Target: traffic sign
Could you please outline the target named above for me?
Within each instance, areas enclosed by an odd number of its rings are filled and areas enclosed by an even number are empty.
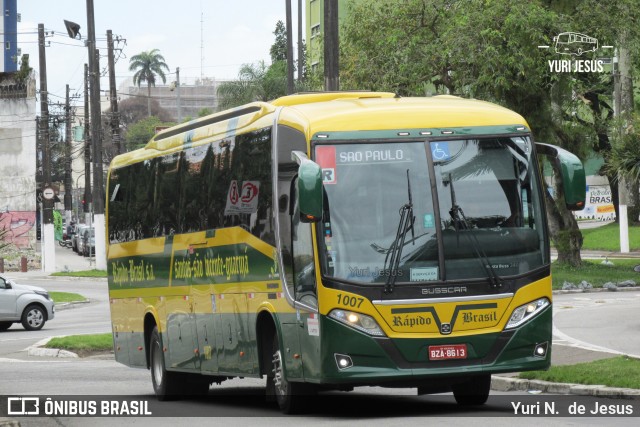
[[[50,200],[54,198],[55,196],[55,192],[52,187],[48,187],[43,190],[43,197],[48,200]]]

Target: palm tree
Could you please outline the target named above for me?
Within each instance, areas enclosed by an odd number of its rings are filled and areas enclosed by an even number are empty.
[[[148,116],[151,116],[151,109],[150,100],[151,96],[150,89],[152,85],[155,86],[156,80],[156,76],[160,77],[163,83],[167,82],[164,70],[169,71],[169,68],[165,62],[164,57],[160,54],[158,49],[153,49],[149,51],[145,51],[131,57],[129,69],[131,71],[136,71],[133,77],[133,81],[139,88],[142,82],[146,82],[148,89]]]

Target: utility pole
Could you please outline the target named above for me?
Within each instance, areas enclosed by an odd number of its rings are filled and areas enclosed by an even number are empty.
[[[633,109],[633,90],[632,81],[630,77],[632,64],[630,51],[627,46],[628,40],[628,34],[622,33],[619,40],[620,46],[617,50],[617,62],[614,58],[614,73],[614,116],[618,119],[620,128],[618,131],[619,137],[624,137]],[[618,181],[619,203],[619,216],[618,220],[619,224],[620,250],[621,253],[629,253],[630,249],[628,221],[628,206],[634,207],[635,203],[630,187],[637,193],[637,187],[631,186],[626,178],[623,178]],[[638,220],[637,217],[632,220]]]
[[[302,15],[302,0],[298,0],[298,72],[297,76],[298,78],[298,82],[302,82],[304,77],[303,73],[304,69],[304,55],[302,31],[302,26],[303,22]]]
[[[95,240],[96,268],[100,270],[106,270],[106,223],[104,215],[104,192],[102,158],[101,121],[100,94],[99,52],[96,48],[95,27],[93,0],[86,0],[88,37],[87,43],[89,58],[89,69],[91,108],[91,135],[93,159],[93,194],[92,201],[95,229]]]
[[[115,73],[114,54],[114,49],[112,31],[107,29],[108,57],[109,79],[109,86],[110,90],[109,94],[111,111],[111,118],[112,140],[115,147],[115,155],[122,153],[120,141],[119,119]]]
[[[72,198],[72,182],[71,159],[71,146],[72,142],[71,131],[71,114],[69,89],[69,85],[67,83],[66,88],[65,115],[65,137],[66,141],[65,148],[65,168],[64,181],[65,193],[64,200],[66,224],[69,225],[72,219],[72,211],[73,207]]]
[[[339,47],[338,24],[338,4],[337,0],[324,0],[324,9],[323,13],[324,19],[324,68],[325,90],[330,91],[335,91],[339,90]]]
[[[180,76],[179,72],[180,70],[178,66],[176,69],[176,85],[177,105],[177,109],[178,123],[182,122],[181,102],[180,95]]]
[[[39,68],[40,70],[40,119],[39,123],[41,127],[39,134],[41,138],[43,151],[43,188],[42,186],[43,198],[42,208],[43,216],[42,220],[43,228],[41,233],[43,244],[43,270],[46,272],[55,272],[55,237],[53,217],[54,201],[55,196],[51,187],[51,154],[49,136],[49,116],[45,44],[44,25],[38,23]]]
[[[286,55],[287,65],[287,94],[289,95],[294,93],[293,63],[294,65],[293,56],[292,27],[292,13],[291,0],[286,0],[286,23],[287,45],[287,51]]]
[[[85,183],[84,185],[83,210],[85,218],[84,224],[89,224],[90,220],[90,211],[89,207],[92,199],[91,182],[91,142],[90,133],[89,90],[88,65],[84,63],[84,136],[84,160],[85,158],[84,177]]]

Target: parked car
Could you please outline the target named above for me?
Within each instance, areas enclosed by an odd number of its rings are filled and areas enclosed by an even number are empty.
[[[87,257],[95,255],[95,229],[91,228],[84,231],[82,238],[82,252],[83,256]]]
[[[0,275],[0,331],[4,331],[10,327],[13,323],[21,323],[26,330],[40,330],[46,322],[53,319],[55,314],[54,303],[49,294],[45,289],[33,286],[16,284],[12,279]]]
[[[75,233],[73,234],[72,241],[72,250],[78,254],[82,253],[79,250],[79,246],[83,231],[89,228],[89,226],[87,225],[81,224],[77,224],[75,227]]]

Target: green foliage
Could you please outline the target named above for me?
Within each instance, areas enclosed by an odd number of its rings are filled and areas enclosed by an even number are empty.
[[[283,21],[279,20],[276,24],[276,28],[273,33],[275,36],[275,40],[274,44],[270,47],[270,56],[273,63],[280,61],[287,61],[287,40],[286,27]]]
[[[89,351],[104,351],[113,349],[113,337],[111,333],[106,333],[102,334],[84,335],[79,335],[55,338],[52,339],[44,346],[48,348],[55,348],[73,351],[80,351],[84,350]]]
[[[151,116],[141,120],[129,126],[125,136],[125,140],[129,151],[143,147],[151,140],[156,133],[156,127],[172,126],[176,123],[171,123],[163,122],[155,116]]]
[[[256,64],[245,64],[241,67],[237,80],[223,83],[218,87],[217,92],[219,98],[219,108],[223,110],[256,101],[268,101],[277,98],[286,94],[286,61],[278,61],[269,67],[262,61]]]
[[[214,113],[213,109],[212,109],[208,107],[205,107],[198,111],[198,116],[199,118],[204,117],[210,115]]]
[[[133,82],[139,86],[145,81],[150,86],[155,86],[156,78],[159,76],[163,83],[166,82],[166,78],[165,71],[170,71],[163,56],[160,54],[158,49],[153,49],[149,51],[145,51],[131,57],[130,62],[129,70],[134,71]]]
[[[104,270],[99,270],[93,269],[95,270],[90,270],[70,272],[60,272],[52,273],[51,276],[68,277],[101,277],[106,278],[108,273]]]
[[[610,282],[618,283],[628,280],[639,281],[639,276],[633,269],[636,265],[640,264],[640,260],[636,259],[611,259],[613,265],[602,264],[602,260],[584,260],[580,267],[574,267],[568,264],[560,264],[557,262],[552,263],[552,285],[553,289],[561,289],[564,281],[577,284],[585,280],[592,284],[595,287],[602,287],[605,283]]]
[[[86,301],[85,297],[81,295],[76,293],[58,292],[50,292],[51,297],[56,304],[65,303],[71,302]]]
[[[638,148],[640,145],[640,117],[636,113],[625,127],[623,123],[618,123],[614,127],[612,148],[608,159],[607,166],[610,172],[619,179],[624,178],[630,181],[640,181],[640,151]]]
[[[615,223],[612,223],[604,226],[590,229],[585,229],[581,230],[584,240],[583,245],[583,249],[614,251],[620,251],[619,230],[619,224]],[[630,250],[640,250],[640,226],[630,226],[628,231],[629,235]]]
[[[131,57],[130,62],[129,70],[134,71],[133,82],[140,87],[142,82],[147,82],[148,100],[148,116],[151,116],[151,97],[150,90],[151,86],[155,86],[157,76],[165,83],[166,79],[165,71],[170,71],[163,56],[160,54],[158,49],[153,49],[149,51],[145,51]]]
[[[4,248],[9,246],[10,244],[6,242],[5,241],[6,236],[8,235],[9,229],[3,228],[1,229],[0,230],[0,250],[2,250]]]
[[[32,69],[29,64],[29,54],[24,54],[26,55],[22,55],[21,59],[20,68],[16,74],[16,78],[18,82],[23,83],[25,82],[31,73]]]
[[[553,366],[547,371],[538,371],[524,372],[519,374],[520,378],[531,379],[536,379],[554,382],[593,385],[602,385],[613,387],[640,389],[640,360],[624,356],[620,356],[614,358],[604,359],[591,362],[565,366]]]

